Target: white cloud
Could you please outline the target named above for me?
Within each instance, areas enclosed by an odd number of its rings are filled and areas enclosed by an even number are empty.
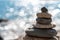
[[[9,8],[9,12],[12,12],[10,13],[14,12],[14,8]]]
[[[3,32],[1,32],[1,36],[6,40],[15,39],[22,35],[22,33],[25,31],[19,26],[17,26],[22,24],[20,24],[16,25],[15,21],[9,21],[9,22],[3,29],[2,31],[2,27],[0,30]]]
[[[46,4],[47,1],[39,1],[41,5],[42,3],[42,5]]]
[[[20,23],[20,27],[24,27],[25,23],[25,21],[21,21]]]
[[[56,7],[52,6],[49,6],[48,9],[50,10],[52,10]]]
[[[23,5],[26,5],[30,3],[33,5],[37,5],[39,2],[39,0],[22,0]]]
[[[60,8],[60,4],[58,4],[59,9]]]
[[[23,28],[21,29],[25,29],[25,27],[26,21],[23,19],[19,19],[15,21],[15,23],[17,26]]]
[[[27,1],[33,4],[31,5],[38,5],[40,3],[39,0],[29,0]]]
[[[36,14],[37,11],[39,11],[39,6],[38,5],[34,7],[33,10]]]
[[[17,14],[20,16],[24,16],[25,15],[24,10],[22,10]]]
[[[60,10],[59,9],[55,9],[51,11],[50,10],[50,14],[52,14],[52,16],[55,16],[58,12],[59,14]]]
[[[5,14],[6,17],[9,17],[13,14],[8,13]]]

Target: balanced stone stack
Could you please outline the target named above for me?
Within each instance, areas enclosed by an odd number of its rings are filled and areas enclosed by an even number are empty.
[[[42,8],[41,9],[42,12],[41,13],[37,13],[36,25],[35,23],[33,26],[33,28],[28,28],[30,29],[26,30],[26,37],[25,35],[24,40],[57,40],[57,39],[53,37],[57,35],[57,33],[55,29],[52,29],[56,26],[50,22],[52,22],[51,14],[49,14],[47,8],[44,7]]]

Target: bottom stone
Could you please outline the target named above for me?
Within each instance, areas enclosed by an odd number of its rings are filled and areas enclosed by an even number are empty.
[[[55,29],[41,29],[35,28],[31,28],[25,31],[27,35],[31,36],[42,37],[52,37],[57,35],[57,33]]]
[[[55,38],[47,38],[39,37],[35,37],[27,36],[27,35],[22,39],[25,40],[58,40]]]

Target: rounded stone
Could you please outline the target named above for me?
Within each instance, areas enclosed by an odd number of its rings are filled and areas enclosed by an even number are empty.
[[[35,28],[31,28],[27,30],[26,29],[26,34],[30,36],[42,37],[52,37],[57,35],[57,33],[55,29],[39,29]]]
[[[51,24],[47,25],[40,24],[36,23],[38,24],[33,24],[33,27],[40,28],[54,28],[55,26],[55,24]]]
[[[46,25],[51,24],[52,20],[51,18],[38,18],[36,19],[37,23],[41,24],[45,24]]]
[[[37,13],[37,17],[40,18],[51,18],[51,14],[47,13]]]

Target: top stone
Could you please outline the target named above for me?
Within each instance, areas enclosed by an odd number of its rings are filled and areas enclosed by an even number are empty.
[[[37,17],[42,18],[51,18],[51,14],[49,14],[47,8],[43,7],[42,9],[41,7],[41,13],[37,13]]]

